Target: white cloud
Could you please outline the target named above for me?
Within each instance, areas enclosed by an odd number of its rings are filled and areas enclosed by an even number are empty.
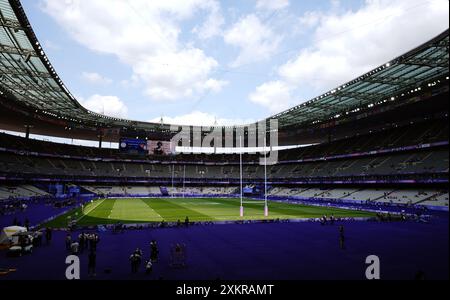
[[[85,100],[82,98],[78,98],[81,104],[88,109],[94,112],[112,117],[122,118],[126,118],[128,114],[128,108],[119,98],[115,96],[104,96],[96,94],[92,96]]]
[[[209,80],[205,82],[202,86],[198,87],[200,89],[210,90],[212,92],[216,93],[220,92],[223,88],[229,84],[229,82],[227,81],[221,80],[209,79]]]
[[[216,0],[136,0],[132,1],[112,0],[92,0],[88,1],[74,0],[69,1],[51,0],[42,0],[41,4],[42,9],[53,18],[79,43],[96,52],[115,55],[124,63],[130,66],[134,73],[131,80],[122,82],[125,84],[138,81],[145,84],[145,93],[157,100],[166,99],[183,99],[187,96],[193,96],[198,93],[207,91],[213,70],[218,67],[217,61],[205,54],[202,50],[183,44],[179,38],[181,31],[181,23],[191,18],[200,11],[210,14],[218,14],[218,5]],[[217,33],[199,30],[199,34],[206,37]]]
[[[256,7],[257,9],[274,10],[278,10],[283,9],[289,6],[289,0],[257,0]]]
[[[243,64],[258,62],[270,59],[270,57],[278,48],[281,38],[274,33],[271,29],[263,24],[256,15],[251,14],[242,18],[236,23],[225,33],[224,38],[226,43],[240,48],[240,53],[236,59],[232,64],[233,67],[237,67]]]
[[[190,112],[192,113],[173,117],[165,116],[164,115],[163,120],[165,124],[183,125],[204,126],[212,126],[216,125],[221,126],[226,126],[239,125],[250,124],[256,121],[254,120],[230,119],[217,117],[216,115],[208,113],[197,111]],[[156,123],[160,123],[161,117],[150,120],[150,122]]]
[[[92,84],[107,85],[111,84],[113,81],[112,79],[105,77],[97,73],[93,72],[83,72],[81,76],[82,76],[83,80],[84,80]]]
[[[133,74],[130,79],[122,80],[120,82],[121,86],[125,88],[137,88],[139,85],[139,79],[136,74]]]
[[[296,104],[293,99],[293,95],[312,93],[311,97],[336,87],[418,46],[439,34],[448,28],[449,16],[448,0],[433,0],[426,2],[419,0],[366,0],[363,6],[357,10],[344,11],[336,8],[340,5],[338,1],[332,1],[333,8],[330,12],[316,11],[306,12],[300,19],[299,25],[314,32],[312,45],[300,50],[296,57],[288,61],[278,69],[279,79],[260,85],[249,97],[251,101],[267,108],[270,112],[275,113]]]
[[[209,10],[210,12],[205,21],[201,26],[197,26],[193,29],[193,33],[197,34],[200,39],[209,39],[218,36],[222,34],[222,27],[225,23],[225,20],[221,12],[221,9],[219,3],[214,1],[206,2],[205,1],[205,5],[210,6]]]
[[[314,11],[309,11],[304,14],[304,15],[300,17],[299,21],[299,25],[301,28],[302,29],[308,29],[314,27],[318,25],[320,21],[323,16],[323,14],[322,12]]]
[[[301,20],[304,26],[312,27],[315,31],[313,45],[307,48],[302,49],[296,57],[279,68],[279,73],[283,80],[302,88],[311,87],[320,92],[333,88],[358,76],[412,49],[445,30],[448,26],[449,18],[448,0],[434,0],[427,2],[419,0],[366,0],[363,7],[355,11],[338,12],[333,10],[328,13],[314,12],[307,12]]]
[[[282,81],[273,81],[271,82],[267,82],[256,88],[256,91],[252,93],[249,97],[250,101],[261,106],[265,107],[272,113],[277,113],[282,111],[288,108],[292,105],[292,101],[291,92],[292,89],[289,85]]]
[[[174,100],[182,98],[190,98],[197,94],[210,90],[215,92],[219,92],[226,82],[210,78],[205,76],[218,66],[217,61],[212,58],[206,56],[202,50],[195,48],[188,48],[184,50],[176,53],[161,53],[155,56],[143,59],[140,64],[137,64],[133,69],[135,74],[146,84],[145,93],[155,100]]]

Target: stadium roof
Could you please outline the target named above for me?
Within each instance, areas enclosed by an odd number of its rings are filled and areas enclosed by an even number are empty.
[[[448,74],[449,70],[449,31],[447,30],[429,42],[377,68],[310,101],[271,117],[279,120],[280,124],[287,126],[302,123],[318,122],[331,118],[337,118],[347,113],[363,107],[371,107],[381,102],[393,100],[406,91],[417,90],[422,85]]]
[[[121,127],[128,126],[144,130],[155,130],[168,129],[168,125],[155,124],[114,118],[100,115],[90,111],[81,106],[66,87],[55,71],[36,37],[19,0],[0,0],[0,95],[23,104],[34,111],[72,123],[88,124],[103,127]],[[434,79],[448,74],[449,62],[448,48],[449,44],[448,30],[436,38],[400,57],[360,77],[310,101],[269,118],[279,120],[279,129],[295,125],[308,125],[342,116],[363,107],[367,108],[390,99],[395,99],[399,94],[417,87]]]
[[[19,0],[0,0],[0,93],[3,93],[33,109],[36,109],[45,114],[74,122],[98,122],[100,117],[106,123],[119,122],[115,125],[125,125],[130,121],[117,119],[99,115],[89,111],[80,105],[65,86],[55,71],[35,35]]]

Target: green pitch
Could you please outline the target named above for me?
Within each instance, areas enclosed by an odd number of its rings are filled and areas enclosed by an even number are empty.
[[[269,202],[270,215],[267,219],[264,215],[264,201],[244,200],[245,218],[239,218],[240,199],[198,198],[194,199],[188,198],[183,199],[173,198],[140,199],[134,198],[127,199],[103,199],[94,201],[83,208],[79,208],[59,217],[43,226],[59,228],[67,226],[68,222],[76,220],[78,225],[83,226],[113,224],[119,222],[127,224],[159,222],[163,221],[168,222],[184,221],[187,216],[190,221],[224,221],[247,220],[256,220],[316,218],[332,214],[336,217],[374,217],[373,213],[361,211],[356,211],[334,208],[318,207],[275,202]]]

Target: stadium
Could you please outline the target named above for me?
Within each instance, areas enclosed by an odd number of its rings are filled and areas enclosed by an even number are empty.
[[[449,34],[448,30],[360,76],[306,102],[253,124],[234,126],[181,126],[137,121],[106,116],[89,110],[80,104],[64,84],[46,55],[19,0],[0,0],[0,130],[0,188],[0,280],[66,280],[67,256],[74,255],[80,258],[80,279],[121,280],[305,280],[366,279],[367,258],[375,255],[381,260],[381,279],[407,280],[422,277],[429,279],[448,279],[449,139]],[[32,135],[91,141],[99,145],[88,147],[32,139]],[[208,145],[209,153],[175,153],[177,147],[192,148]],[[236,149],[227,153],[219,151],[226,147]],[[105,148],[110,142],[118,147]]]

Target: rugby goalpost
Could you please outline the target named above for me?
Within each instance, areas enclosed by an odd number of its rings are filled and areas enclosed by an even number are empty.
[[[242,158],[242,136],[240,136],[240,152],[239,150],[240,156],[240,199],[241,203],[240,208],[240,217],[243,218],[244,216],[243,197],[243,177]]]
[[[265,173],[264,180],[264,187],[265,191],[264,192],[265,198],[264,213],[265,217],[268,217],[269,215],[268,203],[267,190],[267,152],[266,148],[267,144],[266,137],[265,135],[264,142],[264,155],[265,159],[264,164],[264,175]]]
[[[267,191],[267,163],[266,136],[264,139],[264,158],[265,156],[264,165],[264,216],[267,217],[269,216],[268,198]],[[243,196],[243,167],[242,152],[243,154],[242,147],[242,136],[240,136],[240,152],[239,150],[240,156],[240,217],[243,218],[244,216],[244,208],[243,203],[244,205]]]
[[[175,171],[175,166],[176,165],[172,164],[172,180],[171,184],[172,186],[171,193],[170,193],[172,198],[175,198],[174,191],[175,191],[174,187]]]

